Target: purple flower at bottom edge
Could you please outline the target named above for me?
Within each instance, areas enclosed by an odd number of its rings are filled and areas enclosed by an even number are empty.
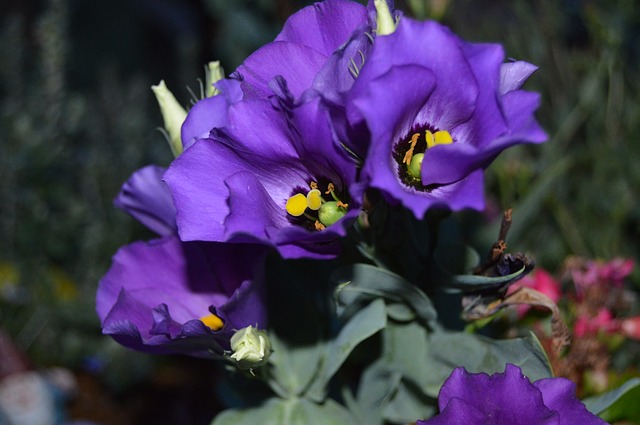
[[[589,412],[584,405],[576,396],[574,383],[564,378],[547,378],[531,383],[527,377],[523,375],[519,367],[507,363],[504,373],[495,373],[490,376],[484,373],[469,373],[463,368],[456,368],[442,386],[438,398],[439,414],[427,420],[418,420],[416,425],[447,425],[451,424],[490,425],[602,425],[607,423]]]
[[[264,328],[266,324],[262,267],[266,252],[264,247],[254,245],[181,242],[176,235],[148,242],[137,242],[121,248],[114,257],[112,266],[100,282],[96,298],[96,308],[104,332],[123,345],[136,350],[160,354],[183,353],[207,358],[229,349],[229,340],[235,331],[250,325]]]
[[[483,182],[483,169],[503,150],[515,144],[543,142],[547,137],[535,120],[533,114],[539,103],[539,95],[519,89],[537,67],[524,62],[504,63],[504,51],[498,44],[476,44],[464,42],[447,28],[435,22],[420,22],[403,17],[392,34],[377,37],[349,94],[346,109],[350,124],[355,128],[365,123],[370,133],[368,138],[362,135],[343,142],[365,159],[359,193],[369,187],[380,189],[389,202],[403,204],[419,218],[432,206],[442,206],[454,210],[466,208],[482,209],[484,205]]]
[[[303,103],[293,106],[274,105],[270,100],[254,99],[237,102],[229,108],[227,127],[212,132],[211,137],[198,140],[171,164],[164,177],[172,193],[180,237],[186,241],[194,240],[224,242],[261,243],[275,247],[284,258],[334,258],[340,251],[339,239],[345,235],[347,227],[358,217],[359,200],[349,198],[349,185],[355,180],[356,166],[343,149],[333,143],[328,113],[321,105],[320,98],[310,93]],[[290,95],[283,80],[277,78],[273,80],[286,95]]]

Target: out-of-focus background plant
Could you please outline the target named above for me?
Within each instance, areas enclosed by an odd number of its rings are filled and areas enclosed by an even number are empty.
[[[154,358],[128,351],[101,335],[94,309],[95,288],[119,245],[153,236],[140,225],[112,206],[112,200],[125,180],[136,169],[151,163],[167,165],[173,156],[157,128],[163,123],[149,87],[163,79],[186,107],[192,102],[188,87],[197,92],[205,63],[218,59],[229,73],[251,52],[275,37],[286,17],[311,1],[289,0],[189,0],[121,0],[97,3],[77,0],[1,2],[0,39],[0,351],[15,353],[0,357],[0,380],[19,370],[36,370],[57,388],[67,419],[89,419],[102,424],[208,424],[216,406],[215,375],[221,372],[208,362],[174,357]],[[610,259],[614,257],[639,258],[640,246],[640,97],[640,4],[632,0],[511,0],[407,0],[396,5],[416,17],[442,20],[468,41],[503,42],[508,56],[537,64],[541,70],[526,84],[543,95],[538,118],[551,137],[546,145],[511,149],[490,166],[487,190],[490,205],[485,214],[464,214],[472,243],[484,250],[496,236],[501,209],[514,206],[513,224],[507,240],[514,249],[528,252],[551,273],[561,273],[567,257]],[[60,366],[71,372],[66,387],[46,372]],[[626,280],[626,291],[638,293],[638,275],[636,271]],[[626,360],[625,367],[640,367],[638,356]],[[476,224],[496,223],[481,234]],[[618,356],[606,368],[614,370]]]

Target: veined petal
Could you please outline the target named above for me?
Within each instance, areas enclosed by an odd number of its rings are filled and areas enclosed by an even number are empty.
[[[275,41],[285,41],[295,43],[309,47],[323,54],[328,57],[347,40],[356,28],[367,22],[367,11],[364,6],[353,1],[341,0],[326,0],[304,8],[288,18],[280,34],[276,37]]]
[[[327,56],[307,46],[283,41],[276,41],[263,46],[251,55],[237,68],[232,77],[241,80],[245,98],[267,98],[273,94],[269,87],[269,82],[276,76],[280,75],[285,78],[291,91],[297,99],[304,91],[310,87],[318,71],[326,61]]]

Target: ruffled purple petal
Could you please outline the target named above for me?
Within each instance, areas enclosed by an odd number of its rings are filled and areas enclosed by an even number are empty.
[[[327,56],[331,54],[347,40],[356,28],[367,22],[367,11],[365,7],[353,1],[341,0],[326,0],[304,8],[290,17],[279,34],[274,41],[285,41],[309,47]]]
[[[497,373],[490,376],[483,373],[471,374],[462,368],[454,370],[441,389],[438,399],[439,410],[444,411],[451,400],[456,398],[460,399],[482,411],[485,421],[490,420],[493,425],[547,425],[558,424],[558,415],[544,405],[542,395],[521,372],[517,366],[507,365],[504,373]],[[459,423],[456,419],[453,423]]]
[[[136,171],[123,186],[114,201],[115,205],[135,218],[158,235],[165,236],[177,233],[177,227],[175,218],[176,212],[171,197],[170,191],[162,179],[165,169],[154,165],[150,165]]]
[[[275,76],[282,75],[287,81],[290,89],[296,98],[310,87],[317,73],[325,63],[327,56],[307,46],[283,41],[276,41],[263,46],[247,58],[232,74],[232,78],[239,79],[242,83],[242,89],[246,98],[267,98],[273,94],[269,87],[269,83]]]
[[[472,374],[461,368],[455,369],[443,385],[438,396],[438,405],[441,413],[427,420],[416,422],[420,425],[463,424],[519,425],[567,425],[571,424],[606,425],[604,421],[587,411],[586,407],[575,397],[575,385],[569,380],[562,378],[550,378],[531,383],[516,365],[507,364],[504,373],[497,373],[490,376],[483,373]]]
[[[467,424],[471,425],[482,424],[498,425],[493,422],[487,422],[484,412],[478,407],[460,398],[451,398],[445,408],[441,412],[441,413],[426,421],[418,420],[415,425],[438,425]]]
[[[567,379],[561,378],[548,378],[534,382],[534,386],[538,388],[542,394],[545,405],[551,409],[558,412],[560,417],[559,425],[571,425],[575,424],[588,425],[606,425],[605,421],[594,415],[586,409],[585,405],[576,397],[576,388],[575,383]]]
[[[265,325],[266,311],[263,304],[263,283],[257,274],[264,258],[265,248],[254,245],[199,243],[183,243],[176,237],[166,237],[152,242],[138,242],[122,248],[114,256],[112,267],[100,282],[96,300],[96,310],[102,322],[103,332],[111,335],[122,344],[137,350],[163,353],[174,352],[185,352],[196,355],[207,355],[209,349],[228,346],[228,341],[233,330],[243,327],[248,323]],[[225,322],[222,330],[214,332],[198,320],[213,311]]]

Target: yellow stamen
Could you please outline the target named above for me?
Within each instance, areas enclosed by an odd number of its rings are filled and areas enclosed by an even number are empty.
[[[404,157],[403,159],[403,163],[410,164],[414,149],[417,143],[420,136],[420,135],[421,134],[417,133],[412,136],[410,141],[411,145],[407,152],[406,152]]]
[[[307,203],[307,207],[312,210],[317,211],[321,206],[323,202],[322,196],[321,192],[317,189],[313,189],[307,193],[306,197]]]
[[[325,226],[317,220],[315,222],[315,229],[319,231],[324,230],[325,228]]]
[[[445,144],[451,144],[453,141],[452,137],[449,132],[445,130],[440,130],[442,131],[437,131],[434,135],[435,143],[436,145]]]
[[[428,130],[426,130],[425,135],[426,145],[427,143],[427,149],[432,148],[434,145],[435,147],[435,141],[434,136],[432,132]]]
[[[347,209],[348,208],[348,204],[344,203],[340,201],[337,201],[336,206],[338,207]]]
[[[307,207],[307,197],[303,194],[299,193],[287,199],[286,205],[286,209],[289,214],[297,217],[303,214]]]
[[[317,189],[318,187],[318,186],[317,182],[313,181],[310,183],[310,187],[313,191],[313,189]]]
[[[205,324],[205,325],[211,329],[211,330],[216,331],[221,330],[224,325],[223,321],[217,316],[213,314],[211,314],[203,317],[199,319]]]

